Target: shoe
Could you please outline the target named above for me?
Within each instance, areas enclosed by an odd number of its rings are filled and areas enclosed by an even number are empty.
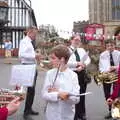
[[[25,117],[29,115],[39,115],[39,112],[38,112],[31,110],[29,111],[25,111],[23,116]]]
[[[109,113],[103,118],[108,119],[112,118],[111,113],[112,112]]]
[[[32,115],[39,115],[39,112],[38,112],[31,110],[30,113]]]

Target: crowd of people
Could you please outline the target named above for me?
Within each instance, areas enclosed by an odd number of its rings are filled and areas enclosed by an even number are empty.
[[[91,60],[88,54],[85,49],[81,47],[81,39],[79,35],[75,35],[73,36],[72,36],[70,41],[71,45],[69,47],[64,45],[58,45],[54,47],[53,48],[50,52],[49,57],[50,63],[52,64],[53,68],[47,71],[44,84],[43,85],[42,93],[42,97],[46,102],[46,107],[45,116],[46,120],[87,120],[86,113],[85,100],[85,96],[79,96],[79,94],[85,93],[87,88],[87,83],[85,80],[86,69],[91,62]],[[111,109],[112,101],[120,95],[120,69],[119,65],[120,57],[120,51],[116,50],[115,47],[115,43],[111,40],[107,40],[105,43],[106,50],[100,54],[99,61],[99,71],[103,73],[104,72],[118,72],[118,82],[108,83],[103,82],[103,89],[106,101],[107,101],[109,110],[108,116],[107,114],[104,119],[108,119],[112,117],[111,114]],[[33,43],[33,41],[35,41],[37,33],[37,29],[35,27],[31,27],[26,30],[26,32],[25,37],[20,41],[19,52],[19,58],[21,62],[22,65],[35,65],[37,60],[40,60],[41,56],[35,53],[35,49]],[[39,112],[34,111],[32,107],[32,106],[34,99],[35,93],[35,89],[37,77],[37,69],[36,71],[33,86],[28,87],[27,90],[24,113],[24,118],[26,118],[30,115],[39,115]],[[8,114],[9,115],[10,115],[15,112],[18,108],[20,104],[17,99],[16,99],[9,103],[7,107],[3,108],[0,109],[0,118],[1,118],[1,111],[5,111],[4,119],[1,119],[0,120],[5,120]],[[111,93],[111,89],[112,87],[112,91]],[[13,108],[12,110],[11,112],[11,108]]]

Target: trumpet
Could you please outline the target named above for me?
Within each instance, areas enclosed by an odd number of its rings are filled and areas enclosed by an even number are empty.
[[[101,72],[103,73],[98,72],[94,74],[94,82],[95,80],[96,84],[107,83],[109,84],[110,83],[116,82],[118,79],[118,74],[114,72]]]

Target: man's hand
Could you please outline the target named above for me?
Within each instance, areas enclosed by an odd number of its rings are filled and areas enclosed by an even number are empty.
[[[77,67],[78,67],[82,66],[80,67],[85,68],[86,67],[85,64],[84,64],[81,62],[77,62]]]
[[[62,100],[68,100],[69,96],[70,95],[66,92],[60,92],[58,95],[58,97]]]
[[[36,54],[35,57],[36,60],[39,61],[45,58],[41,55],[40,54]]]
[[[77,67],[76,71],[80,72],[80,70],[81,72],[84,68],[80,66],[78,67]]]
[[[117,66],[111,66],[109,70],[109,72],[112,72],[117,70]]]
[[[13,98],[15,99],[11,101],[7,106],[8,111],[8,115],[12,115],[13,114],[18,110],[21,103],[20,98],[19,97],[15,97],[17,98]]]

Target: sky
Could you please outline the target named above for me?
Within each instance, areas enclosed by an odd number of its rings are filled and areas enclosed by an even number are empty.
[[[37,21],[38,26],[40,26],[42,24],[49,24],[54,25],[56,29],[64,31],[68,31],[71,32],[73,28],[73,22],[76,21],[76,22],[78,21],[87,20],[89,19],[88,12],[88,0],[31,0],[32,4],[32,7],[35,13],[35,14]]]

